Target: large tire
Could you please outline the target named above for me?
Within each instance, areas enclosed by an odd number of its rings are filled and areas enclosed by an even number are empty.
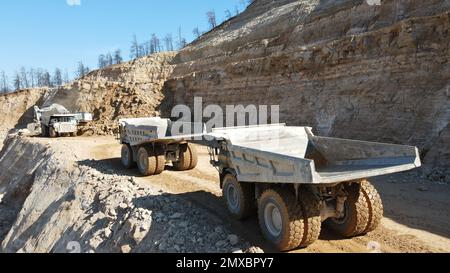
[[[196,147],[191,144],[188,144],[188,149],[190,153],[191,159],[191,164],[190,162],[189,170],[195,169],[198,164],[198,153]]]
[[[361,184],[361,189],[365,197],[369,207],[369,216],[368,223],[366,228],[365,233],[373,232],[380,224],[383,217],[384,211],[381,197],[375,187],[368,181],[364,180]]]
[[[133,151],[130,145],[128,144],[123,144],[121,150],[121,160],[122,164],[126,169],[130,169],[134,167],[135,164],[133,158]]]
[[[243,220],[247,218],[254,212],[256,207],[255,205],[256,201],[254,197],[254,191],[252,185],[249,183],[239,183],[234,175],[228,173],[223,179],[223,184],[222,188],[224,200],[227,206],[228,210],[233,217],[238,220]]]
[[[302,243],[304,239],[304,223],[302,209],[294,194],[288,190],[280,189],[269,189],[264,192],[259,200],[258,209],[258,217],[263,236],[276,247],[279,251],[287,251],[298,248]]]
[[[53,127],[49,127],[49,137],[52,138],[56,138],[58,135],[56,131]]]
[[[345,237],[352,237],[364,235],[373,230],[379,225],[383,214],[383,211],[381,199],[378,193],[375,189],[369,182],[364,180],[360,183],[355,183],[347,187],[346,190],[348,194],[347,200],[345,204],[345,216],[340,219],[330,218],[325,222],[327,226],[338,234]]]
[[[155,175],[158,175],[162,173],[165,169],[166,160],[165,155],[160,155],[155,157],[157,162],[156,168]]]
[[[179,171],[186,171],[191,169],[196,166],[197,162],[197,159],[196,152],[192,152],[196,149],[190,143],[180,150],[179,161],[173,163],[174,168]],[[195,156],[195,158],[192,157]]]
[[[141,147],[138,151],[137,159],[137,163],[139,170],[140,171],[142,175],[147,176],[155,175],[156,174],[157,166],[157,158],[154,156],[150,155],[146,148],[145,147]]]
[[[321,206],[319,198],[316,196],[310,187],[302,187],[299,192],[300,198],[300,202],[302,209],[303,213],[304,225],[304,236],[300,247],[306,247],[312,244],[318,240],[321,232],[322,219],[321,218]]]

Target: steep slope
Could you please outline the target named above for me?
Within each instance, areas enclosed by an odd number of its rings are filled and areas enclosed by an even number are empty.
[[[0,220],[0,252],[9,253],[21,252],[30,253],[55,253],[79,252],[116,253],[120,252],[171,253],[183,252],[196,253],[214,252],[225,253],[249,247],[248,243],[242,240],[233,241],[228,239],[231,234],[228,228],[207,217],[207,212],[189,202],[182,196],[163,194],[157,184],[141,185],[132,177],[125,174],[118,174],[117,170],[112,170],[100,160],[89,160],[98,156],[94,151],[101,145],[111,146],[112,138],[88,138],[47,140],[12,137],[7,140],[6,147],[0,154]]]
[[[419,145],[427,162],[448,171],[450,164],[450,148],[449,129],[450,111],[449,100],[450,66],[449,33],[450,1],[439,0],[425,1],[402,1],[384,0],[381,6],[370,6],[364,1],[317,1],[281,1],[257,0],[244,13],[232,19],[199,39],[180,52],[175,59],[178,64],[166,89],[166,105],[184,103],[192,106],[193,97],[202,97],[205,104],[234,105],[244,104],[269,105],[280,105],[281,122],[286,122],[291,125],[313,125],[320,134],[366,140]]]

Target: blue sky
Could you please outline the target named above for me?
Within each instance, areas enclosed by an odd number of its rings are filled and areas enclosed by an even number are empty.
[[[126,60],[129,60],[129,47],[134,33],[140,41],[149,40],[151,34],[155,33],[162,38],[168,33],[177,33],[178,27],[182,27],[183,34],[190,42],[193,38],[192,30],[197,26],[202,30],[207,30],[208,26],[205,13],[209,10],[215,9],[219,21],[223,20],[227,9],[233,11],[237,5],[241,11],[245,8],[242,0],[97,0],[7,0],[1,1],[0,32],[0,71],[5,71],[12,79],[12,74],[22,66],[48,69],[52,73],[56,67],[67,69],[71,74],[75,71],[77,63],[81,60],[91,68],[96,68],[98,55],[120,48]]]

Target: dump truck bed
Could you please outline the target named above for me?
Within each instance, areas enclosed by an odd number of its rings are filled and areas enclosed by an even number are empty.
[[[127,143],[134,147],[148,143],[162,143],[167,144],[183,142],[191,140],[195,138],[202,138],[203,134],[190,134],[190,132],[194,132],[195,126],[199,126],[203,129],[203,124],[193,123],[177,123],[178,126],[186,126],[179,132],[173,128],[171,120],[155,117],[157,118],[147,118],[125,119],[119,121],[120,135],[120,139],[122,143]]]
[[[225,143],[229,158],[237,174],[239,181],[248,182],[277,183],[299,183],[332,184],[405,171],[416,168],[421,165],[418,151],[416,147],[332,138],[314,136],[310,127],[288,127],[284,125],[275,125],[271,126],[241,127],[232,128],[216,129],[208,136]]]

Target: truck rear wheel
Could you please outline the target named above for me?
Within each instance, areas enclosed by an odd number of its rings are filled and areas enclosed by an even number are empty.
[[[254,191],[250,183],[239,183],[234,175],[228,173],[223,179],[223,184],[222,188],[223,192],[223,197],[227,205],[228,210],[233,217],[238,220],[243,220],[249,217],[255,209],[255,204]]]
[[[56,138],[58,135],[56,131],[53,127],[49,127],[49,137],[52,138]]]
[[[121,160],[122,164],[126,169],[130,169],[134,166],[133,155],[133,151],[129,144],[123,144],[121,150]]]
[[[139,171],[140,171],[142,175],[147,176],[155,175],[156,174],[157,166],[157,158],[154,156],[150,156],[146,148],[145,147],[141,147],[138,151],[137,160]]]
[[[191,170],[196,168],[198,164],[198,153],[196,147],[190,144],[188,144],[188,150],[190,151],[191,161],[189,168]]]
[[[158,175],[162,173],[165,169],[166,159],[164,155],[160,155],[155,157],[157,162],[155,174]]]
[[[378,192],[374,186],[368,181],[364,180],[361,184],[361,189],[365,197],[369,207],[369,218],[365,233],[373,232],[380,224],[383,217],[384,211],[382,200]]]
[[[369,182],[364,180],[360,183],[355,183],[347,187],[346,190],[348,194],[347,200],[345,203],[345,216],[339,219],[335,218],[330,218],[325,222],[326,226],[340,235],[346,237],[351,237],[364,235],[378,227],[383,215],[383,210],[381,198],[376,190]]]
[[[181,150],[180,153],[179,157],[179,161],[173,163],[174,168],[179,171],[185,171],[190,170],[196,167],[198,160],[197,153],[195,147],[190,144],[188,144],[185,150]]]
[[[300,202],[302,209],[303,213],[304,225],[304,236],[300,247],[306,247],[312,244],[318,240],[321,232],[322,219],[321,218],[321,206],[319,198],[315,195],[311,188],[307,187],[301,188],[299,193],[300,197]]]
[[[304,228],[305,228],[302,209],[294,194],[288,190],[280,189],[269,189],[264,192],[259,200],[258,209],[258,217],[260,226],[264,237],[274,245],[279,251],[288,251],[299,247],[302,243],[304,239]]]

